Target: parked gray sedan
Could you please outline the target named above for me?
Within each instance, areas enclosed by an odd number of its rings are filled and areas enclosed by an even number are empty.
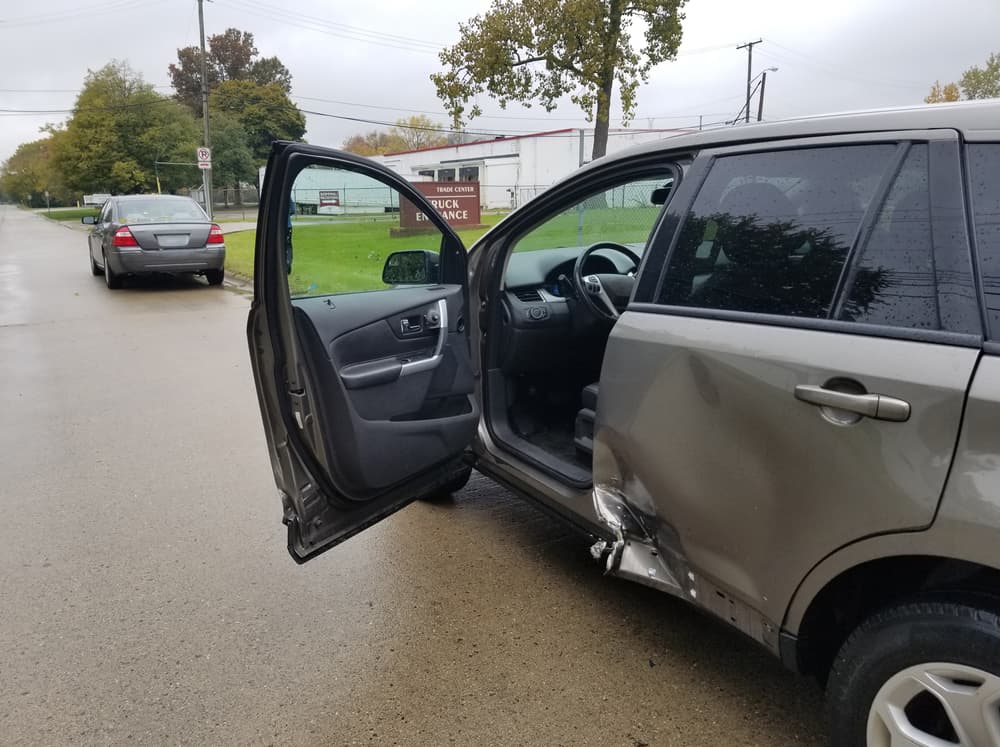
[[[197,203],[186,197],[167,195],[136,195],[113,197],[106,201],[99,216],[84,216],[82,223],[95,226],[89,237],[90,264],[93,275],[103,275],[109,288],[120,288],[124,276],[133,275],[194,273],[204,275],[210,285],[220,285],[224,277],[225,245],[222,229],[212,222]]]

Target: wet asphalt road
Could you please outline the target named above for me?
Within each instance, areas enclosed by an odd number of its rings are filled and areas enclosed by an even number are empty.
[[[662,593],[600,576],[581,540],[479,476],[449,504],[417,504],[301,568],[288,558],[248,363],[244,331],[248,297],[195,280],[142,282],[113,293],[88,272],[84,233],[0,205],[0,708],[0,744],[605,745],[822,745],[820,692],[741,637]]]

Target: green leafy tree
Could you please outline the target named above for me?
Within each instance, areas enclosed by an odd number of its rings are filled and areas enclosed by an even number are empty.
[[[273,140],[301,140],[305,132],[305,120],[303,114],[290,100],[286,92],[277,84],[262,85],[246,80],[227,80],[220,83],[210,97],[209,105],[212,117],[217,112],[228,114],[241,124],[247,135],[247,144],[257,162],[262,163],[266,160]]]
[[[287,94],[291,89],[291,74],[277,57],[259,58],[252,33],[229,27],[225,32],[207,37],[207,91],[212,92],[225,80],[246,80],[262,85],[277,85]],[[202,115],[201,92],[201,50],[196,45],[177,49],[178,62],[169,65],[168,70],[176,98],[187,106],[197,118]]]
[[[964,72],[959,82],[964,98],[969,99],[979,99],[1000,97],[1000,54],[992,53],[983,67],[973,66]]]
[[[548,111],[555,109],[559,98],[567,94],[585,113],[589,121],[595,121],[594,158],[605,155],[613,93],[616,82],[626,123],[635,114],[637,89],[655,65],[674,58],[681,40],[684,0],[494,0],[488,12],[460,25],[460,41],[438,54],[446,70],[430,76],[456,127],[482,113],[477,103],[467,111],[468,103],[484,92],[496,97],[503,108],[512,100],[529,107],[536,102]],[[636,20],[644,27],[639,40],[632,32]]]
[[[219,185],[230,185],[234,188],[236,204],[240,204],[240,183],[245,182],[255,182],[257,174],[254,154],[250,147],[248,134],[238,119],[231,114],[218,112],[212,116],[213,181]]]
[[[155,161],[191,160],[198,141],[198,127],[190,113],[175,101],[158,93],[124,62],[115,61],[96,71],[89,71],[71,117],[56,139],[52,157],[53,166],[61,175],[67,187],[77,193],[100,192],[126,193],[152,191],[156,188]],[[169,191],[187,185],[192,175],[172,170],[162,176],[163,187]]]
[[[49,191],[49,205],[73,204],[73,195],[66,189],[58,172],[53,168],[52,155],[54,146],[59,135],[56,131],[41,139],[21,144],[0,168],[0,192],[12,199],[32,207],[38,207],[46,205],[45,192]]]

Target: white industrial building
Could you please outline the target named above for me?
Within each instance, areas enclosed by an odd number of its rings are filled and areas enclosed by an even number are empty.
[[[409,181],[480,181],[482,207],[489,209],[516,207],[579,167],[582,162],[589,161],[593,145],[593,129],[566,129],[515,136],[505,136],[459,144],[426,148],[373,157]],[[607,149],[608,154],[633,145],[678,134],[684,130],[613,129],[609,134]]]

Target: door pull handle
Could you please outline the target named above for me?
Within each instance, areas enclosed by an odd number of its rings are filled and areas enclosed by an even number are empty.
[[[866,417],[894,422],[904,422],[909,419],[911,410],[909,403],[902,399],[874,393],[858,394],[842,392],[813,385],[797,385],[794,390],[794,395],[798,400],[821,407],[827,407],[856,413]]]

